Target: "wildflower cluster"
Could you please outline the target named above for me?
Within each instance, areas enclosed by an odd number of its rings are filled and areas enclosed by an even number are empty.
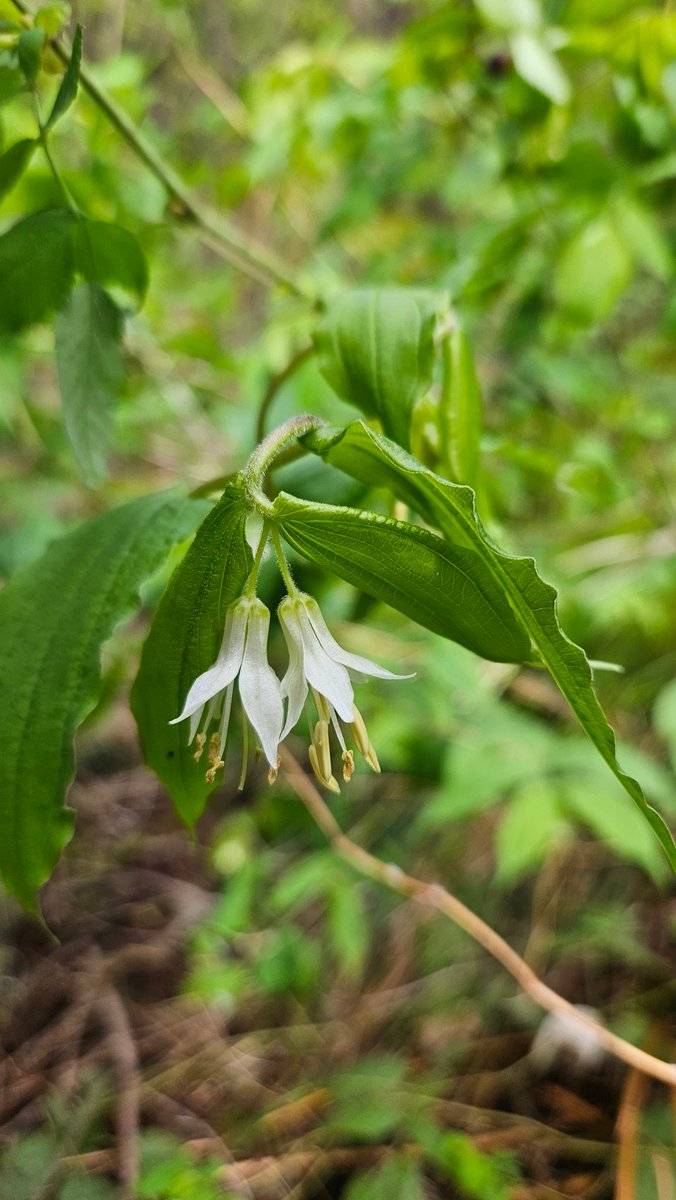
[[[277,614],[288,649],[289,666],[281,682],[267,661],[267,651],[270,611],[255,594],[255,578],[267,535],[263,537],[246,591],[228,608],[220,651],[213,665],[191,684],[182,712],[171,723],[189,720],[189,742],[195,745],[194,758],[198,762],[207,751],[206,781],[213,783],[217,772],[223,765],[236,681],[245,720],[245,747],[242,780],[247,770],[248,724],[253,729],[269,765],[270,783],[277,777],[279,745],[298,723],[305,708],[310,729],[309,761],[319,782],[332,792],[341,790],[333,771],[331,731],[340,747],[342,779],[349,782],[354,770],[354,750],[347,745],[346,733],[374,772],[381,771],[362,716],[355,704],[352,677],[371,676],[386,679],[411,678],[388,671],[370,660],[342,649],[330,632],[314,598],[296,589],[278,543],[277,550],[288,593],[279,605]]]

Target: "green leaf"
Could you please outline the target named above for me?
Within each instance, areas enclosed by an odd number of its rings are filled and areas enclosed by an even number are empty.
[[[45,130],[50,130],[53,126],[65,113],[75,100],[77,94],[82,54],[82,41],[83,35],[82,26],[78,24],[75,32],[70,59],[62,80],[50,114],[45,126]]]
[[[106,476],[106,458],[112,427],[112,408],[124,383],[124,365],[121,344],[123,325],[122,314],[104,290],[96,283],[85,283],[75,288],[55,324],[55,339],[57,370],[67,432],[84,479],[91,486],[97,485]]]
[[[676,771],[676,679],[674,679],[659,692],[653,710],[653,719],[656,730],[664,740],[667,747],[672,768]]]
[[[537,779],[523,785],[512,798],[498,827],[496,838],[496,855],[498,864],[497,881],[504,884],[520,878],[527,872],[541,863],[551,848],[559,842],[566,831],[567,825],[562,815],[555,788],[544,779]],[[634,817],[634,810],[629,809],[630,814]],[[656,844],[651,836],[651,845]]]
[[[555,291],[558,302],[574,316],[583,321],[597,321],[608,315],[631,278],[632,262],[626,247],[612,220],[605,214],[584,226],[571,240],[565,248],[557,265],[555,279]]]
[[[515,68],[518,74],[524,81],[544,95],[556,105],[566,105],[571,98],[571,86],[568,78],[555,56],[542,39],[542,34],[522,29],[510,38],[510,48]]]
[[[481,428],[481,396],[472,353],[465,331],[456,323],[444,339],[442,351],[444,366],[444,378],[439,412],[440,420],[441,449],[453,477],[458,482],[475,486],[479,467],[479,447]]]
[[[291,546],[312,561],[400,611],[422,625],[492,661],[521,662],[529,658],[530,643],[513,614],[502,590],[474,551],[450,543],[418,526],[366,511],[305,502],[281,493],[275,501],[273,518]]]
[[[41,65],[42,53],[46,38],[45,30],[36,27],[23,30],[18,39],[18,58],[20,66],[27,83],[32,86],[36,79]]]
[[[384,1163],[375,1167],[351,1180],[343,1194],[344,1200],[382,1200],[386,1197],[398,1200],[424,1200],[427,1195],[421,1170],[417,1163],[403,1153],[397,1153],[386,1159]]]
[[[140,245],[134,235],[121,226],[104,222],[80,220],[75,231],[75,268],[86,280],[105,286],[117,286],[132,297],[138,306],[143,302],[148,284],[148,273],[146,261]]]
[[[48,36],[52,37],[58,33],[69,20],[71,15],[71,5],[64,0],[53,0],[53,2],[43,5],[34,15],[34,25],[44,30]]]
[[[369,924],[366,918],[360,888],[354,879],[339,875],[328,893],[327,914],[327,929],[332,950],[341,969],[348,978],[355,979],[361,974],[369,947]]]
[[[380,420],[386,432],[403,446],[409,447],[411,415],[415,403],[429,387],[432,374],[434,349],[433,336],[439,297],[427,292],[388,287],[356,289],[343,293],[330,302],[324,321],[315,337],[322,371],[328,382],[341,397],[357,406],[365,413]]]
[[[165,784],[182,819],[191,827],[202,812],[208,794],[216,785],[206,783],[204,766],[195,763],[187,743],[187,724],[169,725],[169,721],[178,715],[193,680],[215,662],[223,632],[227,607],[242,593],[253,559],[245,535],[247,508],[239,480],[227,485],[222,497],[201,525],[193,543],[163,595],[143,650],[139,673],[132,692],[132,706],[148,763]]]
[[[664,878],[664,861],[648,828],[637,810],[627,809],[621,793],[617,792],[608,779],[608,786],[600,785],[596,779],[591,787],[589,779],[580,778],[573,780],[565,780],[562,786],[562,807],[575,816],[599,838],[609,843],[619,857],[639,865],[658,881]]]
[[[343,431],[321,430],[305,436],[304,443],[331,463],[364,482],[387,487],[415,508],[449,538],[463,537],[481,559],[502,594],[531,638],[542,660],[570,705],[586,734],[652,827],[672,866],[676,871],[676,847],[664,820],[647,802],[638,782],[622,770],[617,760],[614,733],[605,718],[594,692],[590,667],[583,650],[568,639],[558,623],[555,589],[539,578],[533,559],[505,554],[488,537],[477,516],[473,491],[469,488],[450,483],[426,468],[392,442],[371,430],[362,422],[355,422]]]
[[[7,888],[27,906],[32,906],[36,889],[47,879],[72,831],[72,812],[63,807],[63,797],[74,773],[73,736],[76,728],[95,705],[99,688],[99,649],[118,623],[133,610],[139,585],[158,569],[173,543],[186,537],[194,525],[201,506],[174,492],[146,496],[99,516],[51,545],[39,560],[12,578],[0,596],[0,644],[3,667],[0,694],[0,726],[3,732],[3,751],[0,760],[0,869]]]
[[[45,319],[64,302],[72,284],[74,265],[72,232],[76,217],[68,209],[53,209],[31,215],[17,222],[0,239],[0,332],[12,332]]]
[[[0,200],[10,191],[21,176],[28,164],[38,142],[34,139],[24,139],[12,145],[0,157]]]

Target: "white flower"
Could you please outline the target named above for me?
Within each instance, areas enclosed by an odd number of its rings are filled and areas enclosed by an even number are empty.
[[[343,777],[348,782],[354,770],[353,752],[347,748],[340,722],[349,725],[357,747],[373,770],[379,773],[380,767],[361,715],[355,704],[350,672],[387,679],[400,679],[412,677],[393,674],[364,657],[347,652],[335,640],[327,627],[316,600],[304,593],[295,592],[279,603],[278,614],[289,652],[289,666],[281,685],[281,695],[287,702],[286,718],[281,734],[282,741],[295,726],[311,689],[319,718],[314,727],[309,755],[313,771],[321,783],[331,791],[340,791],[332,770],[328,727],[332,724],[342,749]]]
[[[209,769],[206,774],[208,782],[213,782],[217,769],[224,765],[223,758],[230,718],[235,680],[239,675],[239,694],[245,714],[257,734],[273,775],[277,775],[278,747],[283,721],[283,709],[279,680],[267,662],[267,642],[270,614],[266,606],[256,597],[242,596],[228,608],[221,648],[215,663],[195,680],[189,691],[181,714],[169,723],[174,724],[190,718],[189,743],[197,737],[196,762],[201,756],[210,724],[216,719],[219,723],[217,732],[211,736],[208,753]]]

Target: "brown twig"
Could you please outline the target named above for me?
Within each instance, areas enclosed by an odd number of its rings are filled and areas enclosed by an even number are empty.
[[[135,1195],[139,1169],[139,1129],[140,1083],[137,1052],[124,1003],[116,989],[108,986],[96,1003],[96,1009],[109,1034],[109,1049],[117,1084],[118,1175],[125,1194],[130,1198]]]
[[[644,1075],[633,1069],[628,1073],[621,1097],[617,1123],[617,1132],[619,1148],[616,1182],[614,1196],[616,1200],[635,1200],[635,1181],[638,1152],[638,1139],[641,1111],[645,1101],[647,1090],[647,1081]]]
[[[625,1041],[579,1010],[543,982],[509,944],[491,927],[440,884],[425,882],[407,874],[396,865],[385,863],[352,841],[345,835],[314,785],[288,750],[281,748],[281,765],[290,784],[337,854],[363,875],[398,893],[445,916],[461,928],[499,962],[512,976],[526,995],[546,1011],[562,1016],[595,1033],[599,1043],[607,1052],[633,1068],[672,1087],[676,1087],[676,1065],[665,1062]]]

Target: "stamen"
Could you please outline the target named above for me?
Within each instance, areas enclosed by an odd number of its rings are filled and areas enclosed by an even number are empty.
[[[381,770],[377,755],[369,739],[365,723],[361,714],[355,704],[354,711],[354,720],[351,724],[351,728],[358,748],[367,763],[375,773],[380,773]]]
[[[347,750],[345,739],[338,719],[333,706],[329,704],[330,715],[332,724],[343,752]]]
[[[366,761],[371,768],[376,773],[381,773],[381,769],[377,755],[372,745],[369,742],[369,748],[368,752],[365,756]]]
[[[223,759],[216,759],[211,767],[209,768],[205,774],[206,781],[211,784],[215,781],[216,772],[225,765]]]
[[[206,740],[206,736],[203,732],[196,735],[196,748],[193,757],[194,762],[199,762],[202,756]]]
[[[343,769],[342,774],[345,782],[349,782],[355,770],[353,751],[345,749],[342,754]]]
[[[212,768],[216,762],[220,760],[221,756],[219,748],[219,733],[215,732],[211,736],[209,740],[208,757],[208,762]]]
[[[240,778],[237,790],[242,791],[244,787],[248,768],[249,744],[249,732],[248,723],[246,718],[243,714],[242,718],[243,734],[243,754]]]
[[[319,693],[313,688],[311,688],[317,710],[320,720],[328,722],[330,718],[330,708],[324,696]]]
[[[219,757],[223,757],[227,738],[231,711],[234,688],[234,681],[227,686],[226,694],[220,724]]]
[[[334,793],[339,793],[340,789],[337,781],[332,774],[327,777],[322,774],[316,749],[313,743],[309,748],[309,760],[314,773],[316,777],[323,787]]]
[[[370,744],[366,727],[362,716],[355,704],[354,709],[354,718],[351,724],[351,729],[360,753],[366,758],[368,754]]]
[[[332,768],[329,735],[329,728],[326,720],[321,720],[316,723],[313,740],[321,767],[323,776],[327,779],[331,777],[332,773]]]

